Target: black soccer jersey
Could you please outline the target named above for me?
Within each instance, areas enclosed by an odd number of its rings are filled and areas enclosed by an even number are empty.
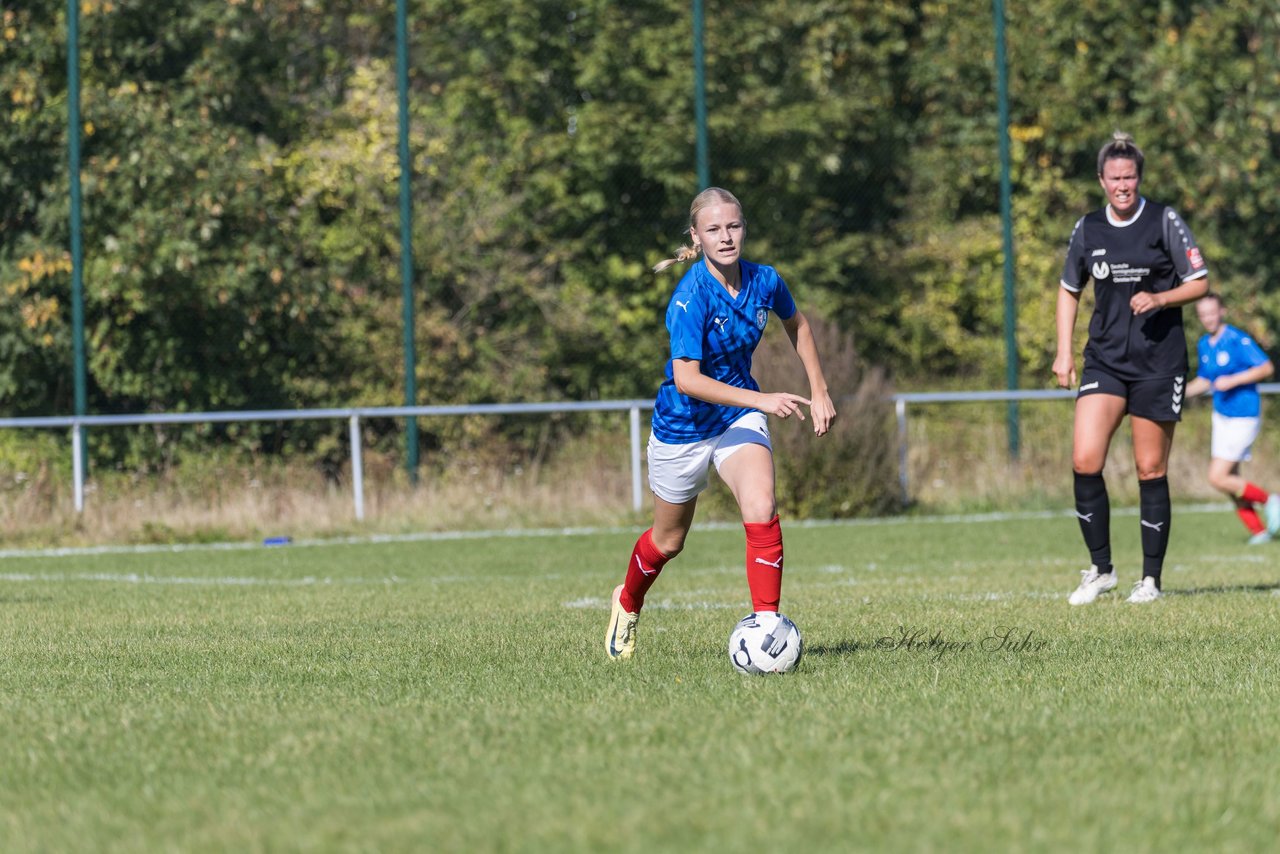
[[[1134,315],[1129,303],[1134,292],[1166,292],[1186,282],[1209,274],[1191,231],[1171,207],[1140,198],[1138,212],[1128,221],[1113,220],[1107,207],[1081,217],[1071,234],[1061,286],[1078,294],[1090,277],[1094,282],[1095,304],[1084,354],[1085,368],[1094,367],[1125,380],[1153,379],[1185,375],[1188,365],[1181,306]]]

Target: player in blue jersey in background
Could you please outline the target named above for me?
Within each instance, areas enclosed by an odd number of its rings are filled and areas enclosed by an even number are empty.
[[[1251,534],[1250,544],[1269,542],[1280,530],[1280,495],[1269,493],[1239,475],[1240,463],[1251,459],[1251,447],[1259,434],[1261,425],[1261,400],[1256,384],[1274,375],[1274,365],[1250,335],[1225,322],[1225,308],[1220,295],[1209,293],[1196,303],[1196,314],[1207,332],[1198,341],[1198,376],[1187,385],[1187,395],[1194,396],[1212,391],[1213,404],[1211,450],[1208,479],[1212,486],[1232,498],[1238,515]],[[1264,504],[1266,523],[1259,519],[1254,504]]]
[[[737,500],[746,534],[746,572],[754,611],[778,611],[783,560],[782,536],[776,509],[773,460],[766,415],[804,420],[803,406],[809,406],[815,436],[824,436],[836,416],[810,325],[795,304],[784,281],[772,267],[741,260],[746,223],[739,200],[726,190],[710,187],[693,198],[688,231],[692,244],[654,267],[656,273],[674,264],[697,260],[677,284],[665,314],[670,340],[670,359],[655,404],[647,453],[650,487],[654,495],[653,525],[635,542],[623,582],[614,590],[605,646],[610,659],[629,659],[635,651],[637,621],[647,593],[665,564],[681,551],[693,520],[698,495],[707,487],[712,464]],[[808,397],[788,392],[763,392],[751,375],[752,357],[772,312],[781,321],[805,369],[810,387]]]

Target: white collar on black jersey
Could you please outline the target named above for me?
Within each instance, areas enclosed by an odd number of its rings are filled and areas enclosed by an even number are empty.
[[[1113,217],[1111,205],[1108,203],[1105,208],[1106,216],[1110,225],[1121,228],[1128,227],[1140,219],[1146,203],[1145,197],[1140,197],[1139,204],[1137,211],[1133,216],[1126,220],[1119,220]]]

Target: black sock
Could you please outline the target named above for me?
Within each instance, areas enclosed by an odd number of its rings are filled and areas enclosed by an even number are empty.
[[[1085,543],[1091,555],[1091,561],[1100,574],[1110,573],[1112,569],[1109,527],[1110,515],[1108,494],[1102,473],[1082,474],[1077,471],[1074,475],[1074,486],[1076,505],[1076,512]]]
[[[1160,588],[1161,571],[1168,543],[1171,518],[1171,504],[1167,476],[1140,481],[1140,505],[1141,537],[1143,553],[1143,575],[1155,578],[1156,588]]]

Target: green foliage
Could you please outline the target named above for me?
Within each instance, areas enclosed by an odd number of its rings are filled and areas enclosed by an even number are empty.
[[[791,419],[771,423],[779,512],[786,518],[817,518],[830,519],[889,514],[903,506],[897,478],[897,453],[890,388],[880,368],[869,365],[858,352],[852,336],[820,318],[808,316],[817,342],[825,355],[824,372],[835,393],[837,417],[827,434],[815,438],[811,422]],[[779,323],[766,336],[754,359],[754,371],[763,389],[808,395],[809,390],[803,367]]]

